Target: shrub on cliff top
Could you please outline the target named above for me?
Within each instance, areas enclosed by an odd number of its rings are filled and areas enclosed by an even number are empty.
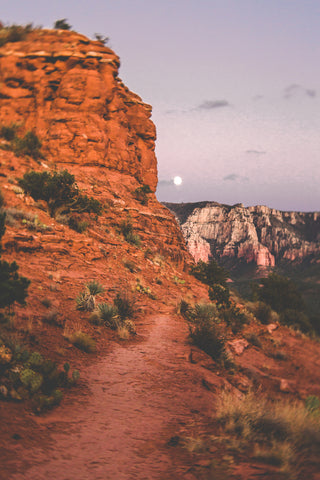
[[[69,30],[71,30],[72,26],[71,25],[67,23],[67,19],[65,18],[57,20],[56,20],[54,24],[54,29]]]
[[[13,24],[9,26],[3,26],[0,21],[0,47],[10,42],[16,42],[24,40],[29,32],[32,31],[33,27],[32,23],[25,25],[17,25]]]

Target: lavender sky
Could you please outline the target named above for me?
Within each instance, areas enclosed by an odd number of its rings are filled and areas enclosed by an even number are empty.
[[[159,200],[181,202],[208,200],[231,204],[242,202],[246,205],[263,204],[280,209],[305,211],[320,210],[320,0],[62,0],[49,1],[45,0],[0,0],[0,18],[5,22],[40,24],[45,27],[51,27],[56,19],[67,18],[74,29],[91,37],[96,32],[110,36],[109,46],[121,57],[120,75],[127,86],[153,106],[153,120],[156,125],[158,137],[156,151],[158,160],[159,184],[157,193]],[[177,175],[183,178],[182,186],[175,186],[172,179]]]

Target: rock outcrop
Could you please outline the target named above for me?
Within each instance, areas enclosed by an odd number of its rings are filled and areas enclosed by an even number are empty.
[[[320,212],[305,213],[297,212],[284,212],[263,206],[245,207],[241,204],[232,206],[224,205],[214,202],[203,202],[199,203],[181,204],[164,203],[175,214],[180,223],[189,250],[197,262],[199,260],[207,261],[210,256],[219,259],[230,259],[241,260],[247,263],[254,262],[257,266],[272,267],[284,260],[292,262],[306,259],[320,254]]]
[[[44,153],[48,159],[70,164],[102,166],[135,176],[139,181],[148,185],[154,191],[157,184],[157,168],[154,150],[156,134],[154,125],[150,119],[151,113],[151,106],[144,104],[139,96],[129,91],[118,77],[119,59],[115,53],[98,41],[91,41],[84,36],[74,32],[64,31],[36,30],[28,34],[25,41],[5,44],[0,50],[0,75],[1,123],[22,123],[26,130],[33,130],[44,143]]]
[[[7,43],[0,48],[0,126],[18,126],[19,136],[31,130],[42,143],[43,162],[35,161],[29,157],[17,157],[6,149],[9,143],[0,138],[1,187],[4,192],[14,189],[13,173],[16,178],[21,177],[27,169],[42,170],[68,169],[75,177],[80,189],[100,200],[105,207],[104,219],[108,224],[108,228],[114,228],[127,218],[132,222],[135,232],[139,234],[146,248],[168,255],[182,265],[190,260],[183,237],[172,214],[157,201],[154,194],[157,184],[157,163],[155,155],[155,145],[156,133],[154,123],[150,120],[151,107],[143,102],[139,96],[129,91],[118,76],[119,57],[101,42],[91,40],[75,32],[60,30],[33,30],[21,41]],[[134,192],[145,185],[149,186],[151,191],[148,195],[148,201],[143,204],[136,199]],[[92,235],[105,241],[105,231],[95,229]],[[30,197],[25,197],[24,203],[31,201]]]

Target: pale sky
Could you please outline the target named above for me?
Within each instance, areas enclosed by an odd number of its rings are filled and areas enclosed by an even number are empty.
[[[128,87],[153,106],[152,118],[157,128],[156,152],[158,161],[159,183],[157,194],[159,200],[182,202],[208,200],[231,204],[242,202],[246,205],[263,204],[283,210],[320,211],[320,0],[57,0],[53,1],[41,0],[0,0],[0,20],[9,23],[34,23],[50,28],[56,19],[67,18],[74,29],[90,37],[96,32],[110,37],[109,45],[121,58],[120,76]],[[182,186],[173,185],[173,179],[177,174],[183,179]]]

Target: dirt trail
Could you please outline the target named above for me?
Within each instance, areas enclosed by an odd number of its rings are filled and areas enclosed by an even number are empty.
[[[29,449],[21,443],[16,450],[16,471],[9,476],[13,480],[99,480],[144,480],[159,479],[164,480],[195,479],[185,458],[181,454],[174,463],[171,456],[172,447],[166,445],[169,439],[185,426],[206,424],[212,408],[213,396],[202,385],[198,367],[188,361],[189,346],[185,344],[187,333],[185,324],[167,316],[156,316],[149,319],[148,325],[144,327],[144,340],[138,344],[116,346],[112,352],[82,372],[82,378],[88,382],[88,391],[75,402],[67,402],[55,411],[37,420],[41,427],[50,430],[50,448],[40,445]]]

